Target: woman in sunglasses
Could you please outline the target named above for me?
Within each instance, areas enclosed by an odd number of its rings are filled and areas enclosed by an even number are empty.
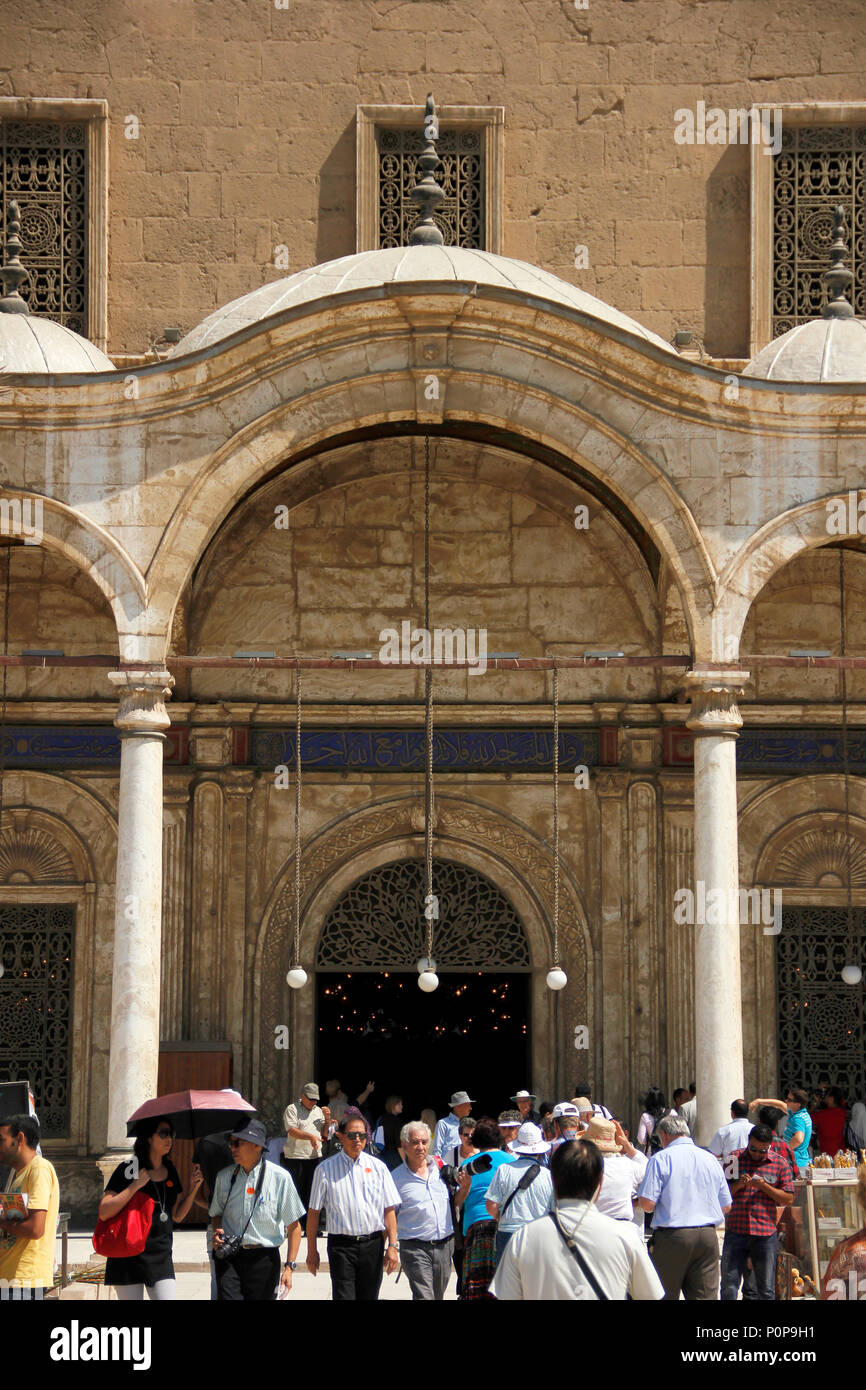
[[[186,1193],[182,1193],[178,1173],[168,1156],[174,1137],[173,1127],[168,1119],[160,1116],[143,1123],[135,1140],[132,1156],[119,1164],[110,1178],[98,1209],[99,1219],[110,1219],[122,1211],[136,1193],[143,1190],[154,1202],[151,1226],[143,1253],[127,1257],[109,1257],[106,1263],[105,1284],[115,1288],[120,1301],[143,1301],[145,1288],[151,1301],[168,1301],[176,1299],[176,1285],[172,1259],[172,1233],[174,1220],[182,1220],[187,1213],[202,1179],[199,1173]]]

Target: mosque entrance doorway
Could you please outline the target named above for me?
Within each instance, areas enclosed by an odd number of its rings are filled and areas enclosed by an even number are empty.
[[[433,882],[440,917],[434,924],[434,955],[441,984],[431,995],[419,990],[416,960],[425,955],[423,913],[424,886],[423,863],[407,859],[372,870],[348,889],[326,918],[317,951],[316,1074],[320,1079],[337,1075],[352,1098],[372,1080],[376,1085],[369,1107],[379,1115],[391,1093],[403,1096],[405,1118],[417,1118],[424,1106],[445,1114],[451,1091],[465,1088],[474,1099],[473,1114],[499,1113],[515,1089],[528,1083],[531,1039],[529,946],[524,928],[512,904],[490,880],[465,864],[435,859]]]

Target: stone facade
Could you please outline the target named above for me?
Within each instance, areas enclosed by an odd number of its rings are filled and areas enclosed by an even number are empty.
[[[862,98],[849,6],[787,3],[782,26],[763,25],[753,4],[526,4],[523,32],[511,6],[291,0],[287,8],[181,3],[136,6],[136,25],[102,4],[79,5],[63,35],[14,16],[6,94],[108,98],[111,141],[109,350],[124,371],[94,376],[10,377],[0,397],[5,496],[44,499],[43,544],[10,548],[9,651],[46,646],[147,672],[157,705],[174,674],[163,758],[131,752],[112,727],[156,744],[165,718],[147,726],[144,695],[111,690],[104,666],[10,668],[6,688],[11,733],[4,780],[0,902],[74,902],[77,911],[70,1135],[46,1145],[86,1189],[93,1156],[117,1141],[125,1091],[110,1093],[109,1040],[140,1090],[155,1087],[155,1058],[142,1060],[156,1021],[163,1040],[230,1040],[235,1081],[273,1117],[314,1066],[313,989],[288,997],[294,803],[260,750],[294,729],[291,670],[179,668],[173,659],[262,648],[283,656],[378,648],[381,629],[419,620],[423,599],[423,434],[431,434],[431,609],[435,625],[487,629],[489,650],[566,659],[596,648],[679,658],[680,666],[566,669],[559,675],[562,727],[592,750],[585,789],[563,767],[561,946],[570,986],[556,998],[544,986],[553,951],[552,780],[546,763],[519,770],[458,760],[437,775],[436,853],[486,875],[514,905],[530,944],[533,1088],[557,1099],[586,1071],[608,1104],[635,1122],[642,1090],[688,1083],[701,1055],[694,1028],[706,1007],[692,928],[675,920],[674,893],[695,881],[695,792],[683,666],[741,663],[742,765],[726,807],[732,868],[738,807],[740,884],[782,889],[792,905],[844,905],[847,877],[839,672],[749,665],[749,657],[812,647],[861,651],[866,563],[855,534],[845,548],[846,622],[841,621],[838,548],[828,549],[828,503],[860,487],[866,421],[861,387],[761,382],[674,354],[608,319],[485,280],[394,279],[299,305],[188,356],[139,364],[169,322],[188,330],[219,305],[275,276],[273,246],[289,246],[291,271],[355,250],[354,120],[356,104],[419,101],[431,86],[444,101],[505,106],[504,249],[603,297],[664,337],[690,327],[718,360],[749,352],[749,149],[675,146],[672,113],[678,105]],[[374,867],[423,854],[423,775],[395,760],[305,770],[301,958],[311,973],[321,927],[342,891]],[[392,735],[423,728],[422,671],[311,671],[304,677],[305,721],[311,730]],[[435,671],[436,724],[461,731],[550,732],[551,672]],[[774,939],[755,923],[740,928],[744,1088],[752,1095],[778,1087]],[[865,907],[863,753],[849,785],[853,904]],[[135,889],[130,823],[158,865],[160,771],[162,903],[156,878]],[[847,674],[851,736],[862,747],[864,672]],[[136,958],[123,915],[128,896],[142,901],[145,955]],[[292,1049],[275,1052],[273,1028],[289,1023]],[[574,270],[574,244],[588,244],[589,268]],[[70,737],[42,751],[33,731]],[[588,1028],[589,1055],[573,1050],[579,1026]],[[139,139],[125,138],[125,116],[138,114]],[[788,739],[759,748],[761,731]]]
[[[746,359],[750,354],[750,150],[747,146],[677,145],[674,112],[700,101],[728,110],[758,103],[865,102],[866,90],[857,54],[861,18],[845,0],[827,0],[818,13],[806,0],[715,0],[697,5],[677,0],[608,0],[577,9],[571,0],[529,0],[517,10],[509,1],[287,0],[279,8],[270,0],[118,4],[113,0],[71,0],[42,19],[9,15],[0,97],[102,98],[108,102],[109,237],[108,352],[143,355],[170,324],[190,329],[216,307],[278,275],[275,247],[287,247],[292,272],[356,250],[355,117],[359,104],[420,104],[431,88],[440,103],[505,107],[504,254],[544,267],[614,304],[669,339],[676,329],[690,329],[712,357]],[[587,246],[589,265],[575,270],[576,246]]]

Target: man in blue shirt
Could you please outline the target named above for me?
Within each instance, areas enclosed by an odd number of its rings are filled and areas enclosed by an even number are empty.
[[[401,1142],[407,1158],[391,1174],[401,1200],[396,1220],[401,1262],[415,1301],[442,1301],[449,1280],[454,1241],[448,1189],[440,1174],[438,1164],[427,1156],[430,1139],[429,1131],[422,1121],[406,1124],[401,1131]]]
[[[209,1212],[212,1218],[214,1254],[219,1301],[271,1301],[277,1297],[277,1287],[289,1293],[301,1238],[300,1218],[304,1215],[304,1209],[290,1175],[280,1167],[267,1162],[264,1152],[268,1141],[264,1124],[255,1118],[238,1123],[228,1140],[235,1163],[217,1173]],[[231,1258],[221,1258],[219,1250],[234,1237],[240,1237],[240,1246]],[[288,1232],[288,1257],[280,1276],[280,1245]]]
[[[449,1114],[437,1122],[434,1137],[434,1157],[450,1160],[451,1151],[459,1144],[459,1126],[460,1120],[470,1115],[473,1102],[466,1091],[455,1091],[449,1102]]]
[[[486,1204],[488,1214],[498,1222],[496,1238],[496,1255],[497,1265],[513,1234],[528,1222],[541,1218],[554,1209],[554,1193],[550,1170],[544,1165],[551,1146],[544,1138],[541,1129],[533,1123],[527,1121],[520,1129],[512,1148],[515,1162],[498,1167],[487,1191]],[[527,1185],[521,1190],[519,1185],[523,1180]]]
[[[719,1299],[720,1257],[716,1230],[731,1207],[732,1198],[719,1162],[714,1156],[693,1144],[685,1119],[673,1115],[662,1117],[656,1128],[662,1148],[652,1156],[637,1194],[641,1208],[653,1214],[651,1257],[665,1289],[665,1301],[677,1301],[681,1293],[687,1301],[714,1301]]]

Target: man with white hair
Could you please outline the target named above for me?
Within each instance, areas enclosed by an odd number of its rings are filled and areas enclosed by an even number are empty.
[[[454,1241],[448,1190],[434,1159],[428,1158],[429,1130],[421,1120],[403,1125],[400,1136],[405,1159],[391,1174],[401,1200],[396,1222],[402,1267],[412,1291],[413,1301],[442,1301],[449,1280]]]
[[[713,1301],[719,1299],[720,1259],[716,1228],[731,1209],[732,1197],[720,1165],[713,1155],[695,1145],[689,1134],[687,1122],[681,1116],[669,1115],[658,1121],[657,1130],[662,1148],[650,1158],[637,1195],[642,1210],[653,1213],[651,1257],[664,1287],[666,1301],[677,1301],[681,1291],[686,1301]]]

